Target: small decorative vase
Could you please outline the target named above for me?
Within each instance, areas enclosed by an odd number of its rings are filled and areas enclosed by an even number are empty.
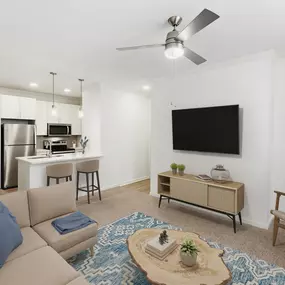
[[[175,175],[177,174],[177,169],[172,169],[172,174]]]
[[[217,182],[221,182],[222,183],[230,180],[230,173],[229,171],[225,169],[223,165],[216,165],[216,167],[212,168],[211,172],[211,176],[213,180]]]
[[[82,154],[86,153],[85,152],[85,148],[82,149]]]
[[[193,254],[193,256],[189,254],[187,254],[180,252],[180,254],[181,262],[185,265],[190,267],[195,265],[197,261],[197,254]]]
[[[178,170],[179,175],[182,176],[184,175],[184,170]]]

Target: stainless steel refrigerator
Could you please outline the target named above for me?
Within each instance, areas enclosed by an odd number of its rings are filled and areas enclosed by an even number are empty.
[[[35,155],[36,151],[36,132],[35,125],[23,124],[2,124],[1,127],[1,188],[4,189],[16,187],[18,186],[18,162],[15,157],[31,156]]]

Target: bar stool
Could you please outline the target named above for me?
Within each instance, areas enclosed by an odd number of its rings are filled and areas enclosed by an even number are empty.
[[[94,190],[98,190],[99,194],[99,198],[101,201],[101,193],[99,177],[99,160],[91,160],[89,161],[81,162],[76,164],[77,175],[76,200],[78,200],[78,195],[79,191],[82,191],[87,192],[88,200],[88,204],[90,204],[90,193],[92,190],[92,196],[94,196]],[[80,189],[79,184],[79,182],[80,174],[85,174],[86,176],[86,180],[87,186],[81,187]],[[96,173],[97,182],[97,186],[94,185],[94,173]],[[92,183],[90,186],[89,181],[89,174],[93,175],[92,176]],[[86,188],[86,190],[84,189],[82,188]],[[91,190],[90,188],[91,185]]]
[[[50,179],[56,179],[56,184],[59,184],[59,179],[64,178],[67,180],[65,181],[72,181],[73,165],[72,163],[63,163],[65,164],[60,164],[50,165],[46,167],[47,182],[47,186],[51,185],[50,184]]]

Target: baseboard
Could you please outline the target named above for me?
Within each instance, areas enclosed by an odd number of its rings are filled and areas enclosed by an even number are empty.
[[[268,224],[255,222],[256,221],[249,220],[245,218],[244,220],[243,218],[243,223],[246,224],[256,227],[264,229],[268,230],[267,229],[269,228]]]
[[[124,186],[135,183],[140,182],[151,178],[149,176],[145,176],[143,177],[132,180],[126,182],[120,185],[121,187]]]
[[[269,229],[271,222],[272,224],[272,220],[271,218],[268,224],[263,223],[259,223],[242,217],[243,223],[246,224],[256,227],[264,229]],[[210,212],[214,215],[222,217],[224,217],[224,215],[216,212],[205,209],[200,208],[193,206],[191,207],[195,208],[197,211],[206,212]],[[173,202],[178,203],[182,205],[188,206],[190,207],[192,206],[185,203],[173,200]],[[150,194],[151,196],[159,198],[160,195],[156,193],[152,193],[152,191]]]
[[[151,178],[148,176],[143,176],[145,177],[138,178],[128,181],[124,182],[121,184],[116,184],[107,186],[102,188],[102,192],[104,190],[109,190],[114,188],[126,186],[134,183],[140,182]]]

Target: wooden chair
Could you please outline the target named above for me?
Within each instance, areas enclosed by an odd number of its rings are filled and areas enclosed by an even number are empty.
[[[285,229],[285,224],[280,223],[280,219],[281,220],[285,221],[285,212],[281,211],[279,211],[279,206],[280,198],[281,196],[285,196],[285,193],[278,191],[274,191],[277,195],[276,199],[275,210],[271,210],[270,212],[273,216],[274,214],[274,220],[273,237],[273,246],[275,246],[277,236],[279,227]]]

